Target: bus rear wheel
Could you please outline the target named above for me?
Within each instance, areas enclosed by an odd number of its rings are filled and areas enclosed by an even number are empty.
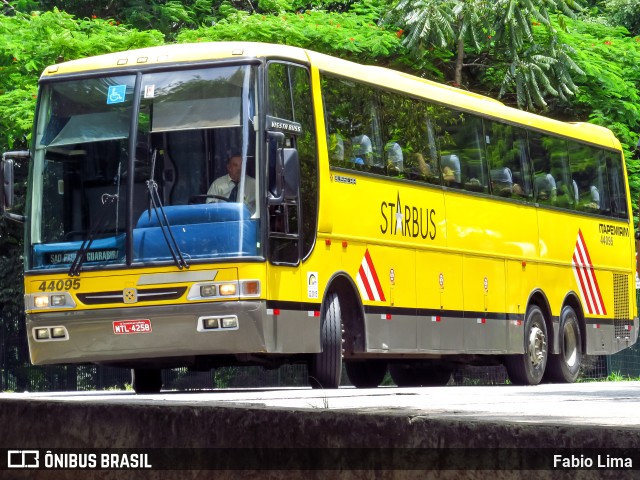
[[[552,382],[567,383],[572,383],[576,381],[581,367],[583,354],[582,349],[582,340],[577,316],[573,308],[569,306],[565,306],[562,311],[560,316],[559,337],[560,353],[549,355],[549,361],[545,378]]]
[[[350,382],[354,386],[358,388],[376,388],[382,383],[387,371],[387,366],[386,362],[378,360],[372,360],[368,361],[358,361],[348,362],[344,365]]]
[[[535,385],[540,383],[544,375],[547,362],[548,351],[547,330],[543,312],[537,305],[533,305],[528,308],[524,324],[524,354],[508,355],[505,358],[505,364],[511,383],[519,385]]]
[[[162,380],[161,369],[149,368],[136,368],[131,370],[132,376],[132,383],[134,391],[138,394],[152,394],[159,393],[162,387]]]
[[[397,363],[389,365],[389,371],[391,378],[398,387],[444,386],[450,381],[452,372],[450,368],[443,366],[434,366]]]
[[[337,293],[329,293],[326,298],[322,309],[323,315],[321,329],[321,345],[322,351],[313,355],[308,365],[309,381],[313,388],[333,389],[339,387],[341,378],[342,368],[342,322],[340,305]]]

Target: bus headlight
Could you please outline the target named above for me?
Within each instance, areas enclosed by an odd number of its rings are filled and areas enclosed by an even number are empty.
[[[49,296],[47,295],[40,295],[34,297],[34,304],[36,308],[45,308],[49,306]]]
[[[53,341],[68,340],[69,336],[66,327],[62,326],[55,326],[51,327],[39,327],[33,329],[33,335],[36,341]]]
[[[66,338],[67,336],[66,328],[64,327],[53,327],[51,330],[51,337],[59,339],[60,338]]]
[[[216,296],[216,286],[212,284],[206,284],[200,286],[200,296],[203,297],[212,297]]]
[[[187,295],[187,299],[193,301],[208,300],[206,301],[217,300],[228,300],[232,297],[240,297],[240,299],[252,299],[259,298],[261,294],[261,281],[256,279],[251,280],[227,281],[211,283],[207,282],[193,284],[190,289]]]
[[[222,318],[222,328],[230,329],[234,329],[238,327],[238,324],[237,317],[226,317]]]
[[[231,296],[236,295],[237,289],[237,285],[234,283],[225,283],[227,284],[223,284],[219,285],[219,289],[221,297],[222,296]]]
[[[66,303],[66,299],[64,295],[60,295],[54,294],[55,295],[51,295],[51,299],[50,300],[51,306],[56,307],[64,306]]]
[[[203,321],[203,327],[206,329],[218,329],[219,327],[219,319],[217,318],[204,318]]]
[[[62,292],[60,293],[56,293],[44,294],[36,293],[25,296],[25,306],[28,308],[42,309],[55,308],[74,308],[76,305],[71,295],[67,292]]]
[[[199,332],[210,332],[214,331],[221,332],[225,330],[237,330],[239,326],[238,318],[234,315],[225,316],[219,315],[221,316],[201,317],[198,319],[197,330]]]
[[[38,340],[44,340],[49,339],[50,335],[49,334],[49,329],[47,328],[39,328],[35,329],[35,338]]]

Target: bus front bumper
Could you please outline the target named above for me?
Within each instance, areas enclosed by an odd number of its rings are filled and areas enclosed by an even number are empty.
[[[276,315],[266,309],[265,301],[236,301],[181,305],[172,305],[61,312],[41,312],[27,315],[27,331],[31,360],[34,365],[69,363],[111,363],[207,355],[312,353],[320,351],[320,318],[307,316],[306,312],[284,311]]]

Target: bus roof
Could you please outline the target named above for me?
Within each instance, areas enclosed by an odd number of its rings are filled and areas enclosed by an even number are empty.
[[[578,139],[611,148],[620,149],[620,143],[609,129],[588,123],[571,123],[563,122],[510,107],[492,98],[383,67],[364,65],[293,46],[250,42],[203,42],[188,44],[173,44],[119,52],[80,59],[49,66],[44,71],[41,78],[50,78],[62,75],[101,70],[116,70],[147,65],[172,65],[230,58],[280,58],[310,64],[322,71],[393,90],[501,120]]]
[[[95,70],[131,68],[133,66],[175,64],[242,57],[263,58],[271,57],[282,58],[308,63],[309,59],[305,51],[301,48],[284,45],[269,44],[253,42],[201,42],[203,43],[180,44],[172,44],[125,51],[78,59],[50,66],[45,69],[42,76],[44,78],[58,75],[76,73]]]

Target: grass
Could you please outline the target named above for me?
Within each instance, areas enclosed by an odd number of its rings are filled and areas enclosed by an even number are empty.
[[[640,377],[633,377],[628,375],[624,375],[619,372],[611,372],[607,377],[599,378],[580,378],[576,381],[581,383],[592,382],[612,382],[635,381],[640,381]]]

